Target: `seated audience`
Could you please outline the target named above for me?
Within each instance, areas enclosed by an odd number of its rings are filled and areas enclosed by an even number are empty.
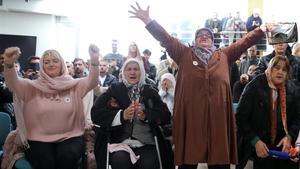
[[[248,83],[249,82],[252,80],[255,74],[255,70],[257,66],[258,65],[250,65],[248,69],[248,70],[247,74],[243,74],[240,76],[240,80],[236,82],[235,83],[233,86],[233,103],[238,103],[241,95],[245,87]]]

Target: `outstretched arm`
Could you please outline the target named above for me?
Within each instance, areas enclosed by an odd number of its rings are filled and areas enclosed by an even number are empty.
[[[133,15],[129,17],[132,18],[137,18],[144,22],[146,24],[146,28],[151,34],[155,39],[159,41],[162,47],[166,48],[168,53],[173,60],[178,64],[176,65],[180,65],[181,56],[186,52],[187,47],[179,42],[179,40],[175,38],[168,34],[168,32],[160,25],[149,17],[149,5],[145,10],[141,8],[139,4],[137,3],[136,2],[136,6],[131,5],[131,10],[129,10],[129,13]]]
[[[89,72],[90,70],[88,77],[86,77],[79,82],[78,88],[82,90],[81,96],[85,96],[87,92],[88,92],[97,86],[98,82],[99,70],[99,49],[96,45],[92,44],[89,47],[90,63],[91,61]]]
[[[144,10],[140,7],[139,3],[136,2],[136,7],[132,5],[130,5],[132,9],[132,10],[127,11],[133,15],[129,17],[132,18],[137,18],[144,22],[146,25],[152,21],[152,20],[149,16],[149,7],[150,9],[149,5],[148,5],[146,10]]]

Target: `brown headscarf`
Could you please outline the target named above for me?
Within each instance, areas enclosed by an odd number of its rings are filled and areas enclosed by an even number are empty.
[[[276,57],[272,58],[265,72],[270,90],[270,103],[271,103],[270,107],[271,127],[271,144],[273,145],[275,144],[275,140],[277,133],[277,113],[278,102],[277,104],[278,97],[278,93],[279,91],[280,101],[280,109],[283,127],[285,132],[287,136],[289,136],[287,126],[286,107],[286,90],[285,83],[284,83],[279,86],[275,86],[273,82],[271,77],[271,73],[272,69],[276,66],[280,59],[286,62],[287,70],[287,75],[289,71],[289,67],[288,60],[283,56],[274,56]]]

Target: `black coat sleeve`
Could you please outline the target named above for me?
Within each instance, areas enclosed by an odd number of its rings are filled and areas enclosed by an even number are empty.
[[[111,127],[112,122],[119,111],[120,109],[120,107],[112,107],[109,103],[113,100],[111,99],[115,99],[112,95],[113,90],[110,88],[106,92],[97,98],[91,110],[91,118],[94,124],[96,124],[102,127],[109,128]]]
[[[255,79],[246,85],[241,97],[237,108],[236,121],[237,126],[238,130],[238,135],[242,135],[243,139],[249,142],[257,135],[253,129],[252,130],[251,121],[251,114],[254,113],[253,110],[253,106],[255,103],[256,96],[254,95],[258,92],[255,89],[256,87],[254,83],[255,81]]]
[[[167,106],[161,99],[156,89],[149,85],[145,85],[144,89],[142,92],[143,98],[144,99],[143,101],[145,105],[145,109],[146,117],[150,124],[151,123],[161,125],[170,124],[171,114]]]

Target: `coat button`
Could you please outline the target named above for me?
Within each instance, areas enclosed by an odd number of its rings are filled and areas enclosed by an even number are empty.
[[[193,65],[196,66],[198,65],[198,62],[197,61],[193,61]]]

